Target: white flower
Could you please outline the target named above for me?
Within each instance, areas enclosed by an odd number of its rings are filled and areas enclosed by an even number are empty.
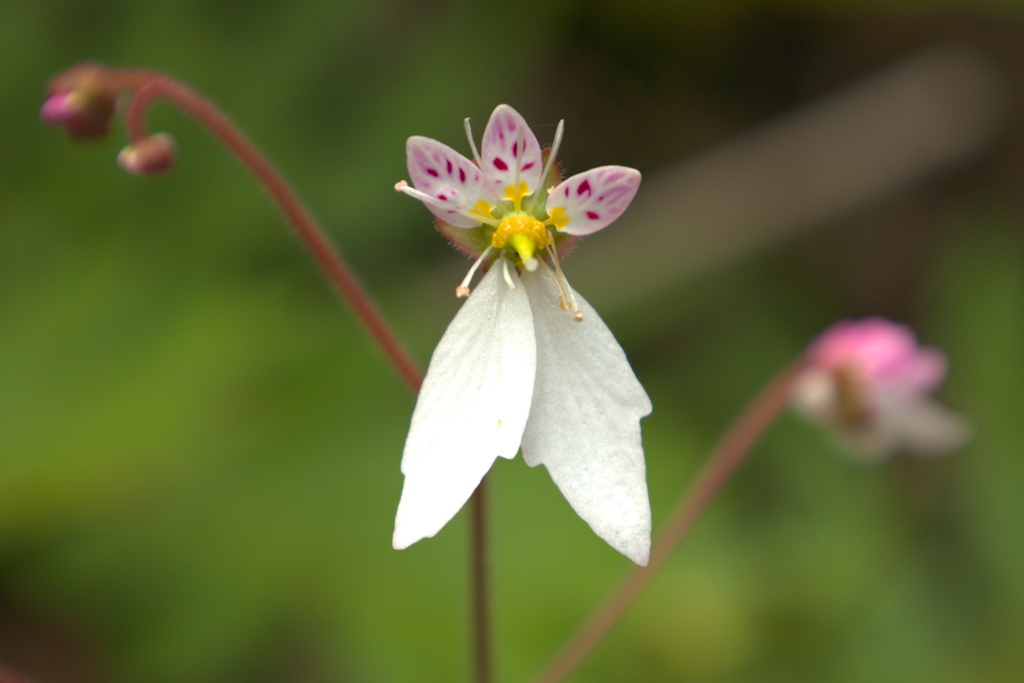
[[[857,321],[845,320],[836,323],[813,341],[806,353],[806,367],[796,379],[793,396],[794,406],[813,419],[835,430],[845,444],[865,461],[878,461],[901,451],[919,455],[934,455],[948,452],[962,445],[971,432],[962,418],[929,397],[948,373],[946,356],[938,349],[919,346],[911,329],[876,316]]]
[[[557,258],[576,236],[598,231],[619,216],[635,195],[641,174],[625,167],[606,166],[569,178],[546,193],[537,191],[557,172],[553,162],[562,126],[545,164],[539,144],[519,114],[504,104],[491,115],[476,163],[434,140],[414,136],[408,142],[408,165],[415,189],[401,182],[396,188],[423,201],[443,223],[441,227],[461,248],[480,256],[456,293],[465,296],[475,268],[493,256],[490,268],[451,323],[433,354],[415,409],[402,460],[405,481],[397,515],[393,544],[398,550],[437,533],[466,502],[497,457],[513,458],[520,448],[529,466],[544,464],[569,503],[600,537],[638,564],[645,565],[649,558],[651,522],[639,420],[651,412],[651,404],[614,337],[590,305],[567,284]]]

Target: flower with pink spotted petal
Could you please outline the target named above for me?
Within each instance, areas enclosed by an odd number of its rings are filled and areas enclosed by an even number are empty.
[[[442,233],[477,260],[455,293],[469,297],[445,333],[433,355],[418,398],[402,460],[404,483],[392,543],[398,550],[437,533],[463,506],[498,457],[513,458],[521,448],[529,466],[544,464],[566,499],[597,535],[638,564],[647,565],[650,550],[651,518],[639,421],[653,409],[618,343],[590,305],[568,285],[558,259],[577,237],[600,230],[622,214],[636,193],[641,175],[634,169],[616,166],[600,167],[561,182],[554,160],[563,129],[559,123],[552,148],[545,153],[520,115],[508,105],[499,105],[489,119],[479,153],[467,128],[473,161],[435,140],[412,136],[406,145],[411,186],[402,181],[395,188],[422,201],[438,220]],[[490,268],[470,296],[469,284],[477,268],[489,260]]]
[[[957,448],[969,437],[969,430],[961,417],[931,399],[929,395],[943,380],[947,371],[946,356],[938,349],[919,346],[911,329],[882,318],[873,317],[858,321],[840,321],[820,335],[811,345],[806,354],[807,365],[796,381],[793,400],[796,407],[815,420],[836,430],[844,442],[868,460],[879,460],[900,451],[921,455],[941,454]]]
[[[407,163],[412,185],[402,180],[395,189],[418,199],[437,217],[441,231],[459,248],[478,259],[456,291],[460,297],[468,296],[470,279],[481,264],[505,255],[518,267],[532,272],[542,266],[563,294],[559,300],[578,317],[581,311],[565,295],[569,288],[557,261],[578,237],[593,233],[609,225],[625,211],[637,192],[642,175],[634,169],[620,166],[604,166],[561,180],[555,160],[564,127],[560,121],[551,149],[545,154],[523,117],[508,105],[499,105],[492,113],[483,136],[481,150],[477,150],[466,119],[467,135],[473,155],[473,161],[446,145],[427,137],[413,136],[407,141]]]

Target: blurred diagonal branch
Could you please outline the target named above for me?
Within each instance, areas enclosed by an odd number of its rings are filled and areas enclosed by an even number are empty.
[[[804,358],[799,358],[780,373],[756,396],[725,433],[698,473],[679,499],[655,538],[649,564],[644,567],[633,567],[620,583],[606,598],[576,633],[572,635],[538,676],[533,683],[558,683],[570,675],[587,657],[636,601],[699,520],[707,508],[790,402],[794,380],[805,366]]]
[[[17,674],[13,671],[0,664],[0,683],[30,683],[28,679]]]
[[[586,257],[573,262],[573,279],[588,296],[606,306],[626,303],[665,287],[672,282],[726,262],[824,222],[964,160],[993,140],[1005,113],[1005,85],[994,65],[974,48],[943,46],[925,49],[822,100],[817,101],[646,180],[630,210],[614,227],[585,243]],[[608,278],[609,273],[628,273],[628,277]]]

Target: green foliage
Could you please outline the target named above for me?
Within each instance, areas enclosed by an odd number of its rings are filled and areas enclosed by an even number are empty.
[[[721,9],[663,2],[636,13],[636,3],[530,3],[517,9],[460,2],[47,2],[8,8],[0,25],[0,578],[0,660],[39,672],[40,659],[66,660],[67,672],[45,680],[164,681],[453,681],[467,676],[466,533],[460,518],[432,539],[395,553],[389,541],[401,483],[398,465],[413,400],[322,280],[245,173],[189,121],[157,105],[149,124],[173,133],[180,145],[178,168],[162,179],[126,177],[113,163],[124,131],[94,144],[70,144],[35,118],[48,77],[81,59],[164,69],[213,97],[270,153],[346,251],[423,364],[458,304],[451,296],[464,262],[433,233],[428,212],[391,189],[404,174],[404,140],[413,133],[433,136],[463,150],[461,119],[472,115],[479,131],[493,105],[506,100],[538,124],[566,117],[565,162],[570,173],[606,162],[637,165],[651,181],[672,162],[814,97],[852,74],[932,40],[962,37],[954,11],[906,1],[894,16],[874,3],[725,3]],[[999,187],[1020,187],[1020,170],[984,158],[988,175],[949,178],[891,199],[889,228],[874,227],[871,211],[692,278],[673,280],[627,307],[596,307],[620,337],[656,407],[644,425],[654,517],[661,520],[715,440],[758,388],[832,319],[874,313],[905,319],[950,356],[952,373],[942,398],[970,416],[978,435],[965,451],[945,460],[896,462],[867,470],[842,455],[826,436],[788,415],[777,425],[646,595],[573,681],[1012,681],[1024,670],[1018,644],[1024,634],[1024,427],[1024,242],[1017,200]],[[501,681],[528,679],[629,566],[576,519],[546,475],[516,461],[499,463],[493,476],[497,660]],[[976,32],[1021,35],[1019,18],[990,3],[970,15]],[[629,281],[632,271],[587,274],[585,244],[564,264],[570,277]],[[910,243],[913,261],[863,260],[862,240],[882,254],[891,242]],[[850,38],[892,33],[880,48]],[[697,32],[702,40],[679,47],[676,38]]]

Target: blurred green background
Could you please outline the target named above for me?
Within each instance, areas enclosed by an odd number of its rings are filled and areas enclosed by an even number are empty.
[[[977,438],[951,458],[860,466],[796,416],[784,416],[629,616],[576,674],[572,681],[1018,681],[1024,672],[1024,341],[1024,15],[1020,2],[810,1],[472,3],[408,1],[46,1],[5,6],[0,36],[0,663],[41,682],[458,681],[467,678],[466,529],[461,515],[437,537],[396,553],[389,543],[401,480],[398,466],[413,399],[327,287],[258,188],[204,133],[168,107],[151,110],[151,128],[171,131],[181,145],[178,165],[164,178],[129,178],[113,162],[125,136],[118,125],[104,141],[78,145],[37,121],[47,79],[81,59],[165,70],[214,98],[265,148],[327,226],[423,364],[460,303],[451,294],[469,263],[439,239],[424,208],[391,189],[405,174],[404,140],[413,133],[435,137],[467,153],[461,119],[471,115],[479,135],[493,106],[506,101],[524,114],[543,143],[566,120],[562,162],[570,174],[607,162],[635,166],[646,175],[636,203],[619,223],[585,241],[565,264],[568,276],[618,335],[656,407],[643,426],[654,517],[662,520],[721,432],[755,392],[820,330],[838,318],[879,313],[914,325],[923,341],[948,351],[952,371],[940,397],[972,419]],[[500,681],[527,681],[630,565],[575,517],[546,474],[516,460],[499,462],[492,477],[496,656]]]

